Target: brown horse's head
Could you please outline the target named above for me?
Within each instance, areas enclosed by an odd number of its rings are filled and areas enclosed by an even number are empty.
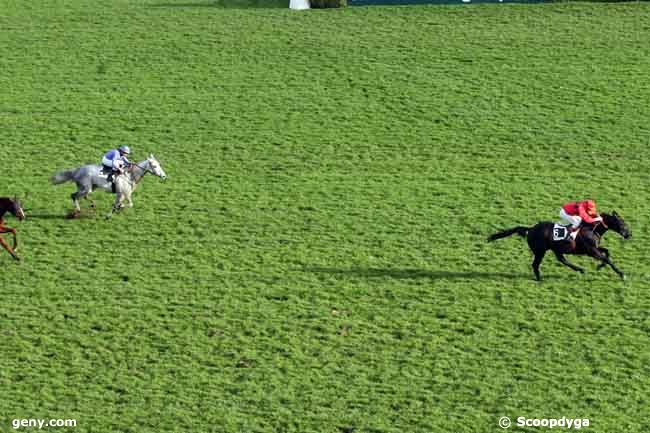
[[[13,197],[15,198],[10,201],[12,201],[13,207],[8,210],[20,221],[24,220],[25,218],[25,214],[20,201],[17,197]]]
[[[620,234],[625,240],[631,238],[631,232],[621,216],[615,211],[611,215],[606,213],[601,214],[603,220],[609,229],[614,231]]]

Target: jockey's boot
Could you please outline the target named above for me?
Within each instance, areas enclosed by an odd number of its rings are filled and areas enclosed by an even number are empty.
[[[574,228],[575,227],[570,227],[569,230],[570,231],[569,235],[569,239],[571,240],[575,240],[580,230],[580,227]]]
[[[112,170],[107,179],[111,186],[112,193],[116,193],[116,181],[115,183],[116,177],[120,174],[118,171],[114,170]]]

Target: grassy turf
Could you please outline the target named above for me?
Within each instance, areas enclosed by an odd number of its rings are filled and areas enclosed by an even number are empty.
[[[24,261],[17,266],[0,253],[0,431],[9,429],[13,418],[77,418],[76,432],[495,432],[500,416],[591,418],[590,432],[649,432],[650,318],[647,285],[648,160],[644,156],[650,142],[650,4],[578,4],[360,8],[292,13],[276,3],[115,1],[33,2],[0,1],[0,195],[27,193],[28,220],[18,227]],[[610,233],[605,242],[629,280],[623,284],[608,269],[597,273],[588,259],[571,258],[589,270],[580,276],[546,258],[543,284],[532,282],[525,243],[514,238],[487,245],[484,237],[499,228],[553,219],[564,200],[593,196],[603,210],[619,209],[633,230],[633,240],[625,244]],[[113,198],[98,193],[99,217],[68,221],[70,185],[51,187],[47,178],[57,170],[99,160],[102,152],[125,142],[138,158],[154,152],[171,178],[164,184],[148,178],[134,197],[136,207],[107,222],[102,217]]]

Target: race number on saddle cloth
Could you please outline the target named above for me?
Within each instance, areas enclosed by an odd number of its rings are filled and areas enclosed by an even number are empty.
[[[603,221],[596,210],[596,203],[592,200],[584,200],[567,203],[561,208],[559,214],[561,219],[568,224],[568,227],[560,224],[555,224],[553,232],[553,236],[554,240],[562,240],[570,238],[575,239],[583,222],[587,224],[592,224]]]
[[[109,175],[107,180],[111,181],[114,174],[121,174],[124,168],[130,163],[127,157],[130,153],[130,150],[128,146],[123,145],[116,149],[108,151],[102,158],[103,172]]]

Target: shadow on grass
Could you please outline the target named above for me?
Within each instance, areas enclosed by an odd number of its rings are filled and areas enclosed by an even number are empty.
[[[304,272],[319,273],[324,273],[336,275],[344,275],[368,278],[379,277],[386,277],[400,279],[413,279],[424,278],[433,280],[444,279],[526,279],[531,279],[532,275],[520,273],[490,272],[469,271],[467,272],[445,271],[429,271],[421,269],[391,269],[369,268],[351,268],[347,269],[315,267],[306,267],[302,269]]]
[[[153,4],[151,7],[163,9],[175,9],[206,8],[229,9],[252,9],[275,8],[288,8],[289,4],[289,0],[220,0],[216,1],[210,1],[182,2],[176,3],[170,2]]]
[[[30,213],[26,213],[26,221],[32,219],[53,220],[62,220],[66,219],[66,214],[47,214],[35,213],[37,214]]]
[[[76,218],[72,218],[70,213],[53,214],[49,213],[26,213],[26,220],[34,219],[37,220],[61,220],[78,219],[95,218],[97,213],[87,210],[82,210],[81,214],[79,214]]]

